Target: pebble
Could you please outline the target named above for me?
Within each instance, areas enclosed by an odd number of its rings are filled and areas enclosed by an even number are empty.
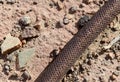
[[[50,57],[55,58],[58,56],[58,49],[53,49],[55,50],[52,50],[51,54],[50,52]]]
[[[100,0],[96,1],[98,0],[94,0],[93,2],[98,5],[101,6],[103,6],[105,1]]]
[[[63,21],[63,22],[65,25],[69,24],[69,19],[68,18],[64,18]]]
[[[60,28],[64,27],[64,25],[63,21],[60,20],[58,23],[57,21],[56,28]]]
[[[6,64],[5,64],[4,68],[5,70],[9,70],[10,68],[10,66]]]
[[[53,2],[50,2],[49,5],[52,9],[55,5]]]
[[[77,6],[74,6],[69,9],[69,13],[73,14],[74,13],[77,11]]]
[[[78,24],[79,27],[83,27],[89,20],[89,16],[85,15],[83,17],[79,19]]]
[[[19,21],[20,24],[24,26],[26,26],[30,24],[31,22],[31,18],[28,16],[23,16]]]
[[[22,75],[24,81],[25,80],[30,80],[31,78],[31,76],[28,71],[24,71]]]
[[[38,30],[42,30],[44,27],[44,21],[42,20],[37,22],[36,22],[34,26],[34,28],[36,28]]]
[[[88,68],[86,64],[82,64],[81,66],[80,64],[80,71],[82,72],[88,69]]]
[[[116,68],[119,72],[120,70],[120,66],[117,66]]]
[[[106,82],[104,77],[102,76],[100,77],[99,78],[100,82]]]
[[[11,54],[7,56],[7,60],[11,62],[15,62],[16,60],[15,54]]]
[[[93,0],[83,0],[82,2],[86,4],[86,5],[90,4]]]
[[[83,8],[84,6],[85,5],[81,4],[80,3],[79,8]]]
[[[4,1],[5,0],[0,0],[0,4],[1,2],[3,5]]]
[[[91,52],[87,54],[87,58],[90,59],[94,58],[93,57]]]
[[[37,5],[39,3],[37,1],[33,1],[33,5]]]
[[[111,81],[112,80],[116,80],[117,76],[113,74],[110,76]]]
[[[4,72],[8,75],[11,69],[10,70],[10,65],[6,64],[4,66]]]
[[[7,0],[7,3],[9,4],[13,4],[17,1],[15,0]]]
[[[17,72],[13,72],[10,76],[9,79],[19,80],[18,76],[19,78],[19,76]]]
[[[62,8],[64,7],[62,3],[62,2],[58,0],[57,4],[58,6],[58,10],[64,9]]]
[[[113,74],[117,76],[119,76],[119,72],[118,71],[114,71]]]
[[[23,45],[27,43],[27,41],[26,40],[22,40],[22,43]]]
[[[89,59],[87,63],[88,65],[92,65],[94,62],[94,60]]]
[[[113,59],[115,58],[115,54],[113,53],[108,53],[107,57],[112,60]]]

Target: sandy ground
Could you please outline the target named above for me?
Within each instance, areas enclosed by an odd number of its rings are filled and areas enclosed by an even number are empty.
[[[71,39],[78,30],[76,23],[78,23],[79,19],[83,17],[86,15],[90,17],[94,15],[94,13],[98,11],[99,8],[103,5],[106,0],[18,0],[14,3],[13,4],[7,3],[7,0],[3,0],[3,1],[0,5],[0,37],[1,43],[6,34],[11,33],[13,36],[18,37],[21,35],[22,30],[18,28],[25,28],[19,25],[19,21],[22,17],[26,16],[30,17],[32,22],[27,26],[25,27],[32,27],[38,22],[40,22],[40,29],[38,30],[39,36],[33,38],[29,40],[23,39],[27,42],[21,47],[24,48],[28,48],[35,47],[35,55],[28,63],[26,67],[27,70],[29,71],[32,78],[26,82],[34,82],[34,81],[38,76],[53,59],[53,57],[50,57],[50,53],[54,50],[57,50],[57,53],[62,49],[67,42]],[[98,37],[89,47],[84,54],[80,58],[66,75],[63,80],[63,82],[119,82],[120,80],[120,68],[119,41],[118,41],[110,48],[106,50],[103,49],[103,47],[108,45],[115,37],[119,36],[120,31],[119,30],[120,25],[119,22],[120,20],[118,15],[115,20],[109,25],[105,31],[101,33]],[[2,64],[6,62],[2,57],[0,60],[1,65],[0,69],[0,82],[21,82],[18,80],[10,80],[9,78],[12,73],[8,74],[10,75],[5,75],[3,71],[2,72],[3,67]],[[71,13],[71,7],[75,8],[75,12]],[[67,24],[62,24],[61,22],[67,22]],[[67,18],[67,21],[64,20],[64,18]],[[17,70],[18,73],[20,71],[18,70]],[[15,69],[13,70],[16,71]]]

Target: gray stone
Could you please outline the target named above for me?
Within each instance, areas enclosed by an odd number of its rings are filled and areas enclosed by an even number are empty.
[[[0,0],[0,4],[1,2],[3,5],[4,1],[5,0]]]
[[[23,17],[19,20],[20,24],[25,26],[30,24],[31,22],[31,18],[29,16],[25,16]]]
[[[27,63],[35,53],[35,48],[31,48],[29,49],[25,49],[22,51],[18,53],[18,58],[19,68],[24,68],[25,67]]]
[[[7,60],[11,62],[15,62],[16,60],[16,54],[14,52],[12,53],[7,56]]]
[[[68,18],[64,18],[63,21],[63,22],[65,25],[69,23],[69,19]]]

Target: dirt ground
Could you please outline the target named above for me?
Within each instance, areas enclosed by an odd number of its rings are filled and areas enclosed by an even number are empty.
[[[24,44],[18,49],[30,48],[34,47],[35,49],[35,55],[30,59],[25,68],[25,70],[29,71],[31,78],[30,80],[26,80],[26,82],[34,82],[37,77],[54,58],[55,57],[53,53],[51,52],[54,52],[59,53],[59,52],[64,46],[75,34],[81,27],[81,17],[83,20],[85,16],[89,16],[89,20],[99,9],[107,0],[0,0],[0,36],[1,46],[4,41],[4,37],[9,33],[13,36],[19,38]],[[113,22],[109,25],[105,31],[101,33],[98,37],[89,47],[82,55],[79,59],[75,64],[68,72],[62,81],[63,82],[119,82],[120,80],[120,41],[115,39],[115,38],[120,36],[120,16],[118,15]],[[10,65],[13,69],[8,73],[10,74],[5,74],[3,70],[4,66],[6,62],[12,63],[8,61],[7,62],[6,57],[12,53],[5,55],[1,54],[0,61],[0,82],[23,82],[19,79],[15,79],[17,78],[12,79],[10,78],[13,73],[16,72],[20,77],[23,72],[23,70],[16,70],[15,65]],[[31,20],[30,24],[26,25],[20,24],[20,19],[21,19],[26,16],[30,17],[30,19],[26,21]],[[32,30],[32,33],[29,33],[29,31],[24,31],[26,32],[21,39],[20,35],[21,36],[23,32],[23,29],[26,29],[26,27],[36,28],[36,31]],[[111,46],[110,47],[106,49],[106,48],[109,44]],[[114,42],[114,45],[109,43]],[[37,24],[38,26],[35,25]]]

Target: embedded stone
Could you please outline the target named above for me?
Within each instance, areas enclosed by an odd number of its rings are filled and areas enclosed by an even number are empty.
[[[25,67],[27,63],[35,53],[35,48],[31,48],[29,49],[25,49],[22,51],[18,53],[18,58],[19,68],[24,68]]]
[[[16,50],[22,46],[20,45],[22,45],[20,40],[19,39],[19,38],[11,36],[9,33],[6,37],[6,38],[3,42],[1,46],[1,53],[3,54],[7,54],[13,52],[15,50]]]

